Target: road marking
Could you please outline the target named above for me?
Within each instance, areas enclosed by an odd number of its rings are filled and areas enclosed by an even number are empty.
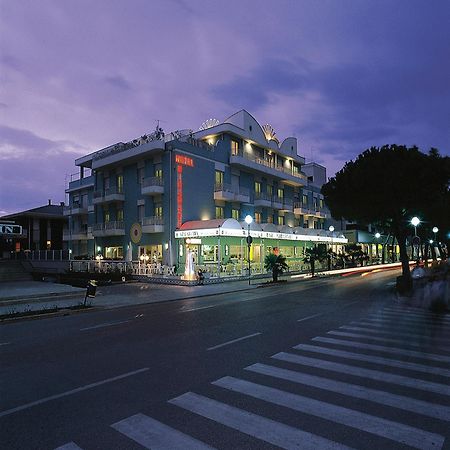
[[[411,309],[403,308],[395,308],[391,307],[389,308],[385,308],[381,311],[385,312],[396,313],[405,316],[410,316],[430,318],[434,318],[439,320],[450,321],[450,316],[447,314],[436,314],[429,311],[424,311],[422,312],[416,308]]]
[[[213,448],[196,439],[168,426],[145,415],[141,414],[137,414],[111,425],[111,427],[148,449],[157,450],[202,450],[213,449]]]
[[[217,349],[234,343],[251,338],[256,336],[261,335],[261,332],[257,332],[257,333],[252,334],[242,337],[232,340],[226,342],[212,347],[210,347],[207,349],[208,351]]]
[[[83,331],[95,329],[112,326],[121,324],[131,322],[131,318],[127,320],[120,321],[114,322],[104,323],[93,326],[87,327],[80,329],[80,331]]]
[[[54,400],[75,394],[89,389],[122,379],[144,372],[149,370],[149,368],[143,368],[137,370],[120,375],[97,382],[93,383],[80,387],[58,394],[43,398],[39,400],[35,401],[13,408],[0,412],[0,417],[6,416],[16,412],[20,411]]]
[[[394,374],[376,370],[363,368],[340,363],[338,363],[283,352],[279,352],[271,357],[275,359],[288,362],[317,368],[345,374],[352,375],[378,381],[401,385],[412,388],[423,390],[440,394],[450,396],[450,386],[447,384],[441,384]]]
[[[420,339],[425,339],[428,346],[435,345],[438,343],[445,346],[449,344],[449,340],[444,340],[427,335],[409,332],[407,333],[398,332],[394,330],[392,331],[385,329],[385,327],[378,325],[370,324],[371,327],[376,328],[382,328],[380,329],[372,329],[364,327],[358,326],[342,326],[338,328],[351,331],[360,331],[371,334],[385,334],[392,335],[398,337],[403,337],[411,339],[413,338]],[[366,325],[368,324],[360,323],[360,325]],[[355,322],[355,325],[358,325],[358,322]]]
[[[300,322],[308,320],[322,315],[326,313],[319,313],[317,314],[305,317],[301,319],[296,320],[299,322]]]
[[[437,328],[447,327],[447,324],[442,323],[438,325],[436,322],[425,319],[420,320],[412,319],[413,318],[407,319],[402,319],[387,317],[382,318],[378,317],[377,318],[373,318],[367,317],[369,318],[362,319],[366,322],[388,325],[388,326],[395,325],[396,327],[407,328],[412,328],[416,329],[421,328],[428,327],[435,324]]]
[[[206,306],[194,308],[181,310],[180,313],[190,312],[195,311],[206,309],[213,308],[222,305],[208,305],[210,306]],[[222,304],[223,306],[223,303]]]
[[[382,311],[370,317],[377,318],[384,318],[387,320],[403,320],[415,322],[424,322],[424,321],[435,324],[439,326],[450,326],[450,322],[444,318],[422,315],[411,315],[408,313],[399,313],[387,311]]]
[[[416,347],[421,348],[427,347],[427,345],[410,342],[402,339],[394,339],[374,336],[356,333],[352,333],[336,331],[330,331],[326,333],[329,334],[339,336],[363,339],[372,341],[397,344]],[[435,345],[432,349],[436,349]]]
[[[304,450],[316,450],[319,448],[324,450],[349,449],[348,447],[313,434],[272,420],[191,392],[188,392],[168,402],[236,430],[256,438],[280,447],[286,449],[302,448]]]
[[[349,383],[334,380],[268,365],[257,363],[245,368],[245,370],[313,387],[365,400],[400,409],[450,422],[450,407],[445,406],[387,392]]]
[[[433,361],[450,363],[450,356],[446,356],[420,352],[403,349],[399,348],[382,346],[380,345],[369,344],[346,340],[337,339],[324,337],[316,337],[311,340],[314,341],[333,344],[355,348],[359,348],[364,349],[373,350],[392,354],[418,358],[423,359],[429,361]]]
[[[0,346],[12,344],[9,342],[3,342],[5,343],[0,343]]]
[[[384,365],[386,366],[409,370],[446,377],[450,377],[450,370],[437,367],[431,367],[421,364],[402,361],[381,357],[356,353],[324,347],[305,344],[300,344],[293,347],[294,349],[304,351],[323,354],[331,356],[341,357],[341,358]]]
[[[237,392],[277,405],[337,423],[360,430],[420,449],[441,448],[445,440],[443,436],[403,424],[367,414],[360,411],[350,409],[284,391],[233,377],[227,376],[213,382],[212,384]]]
[[[70,442],[57,448],[54,450],[83,450],[73,442]]]

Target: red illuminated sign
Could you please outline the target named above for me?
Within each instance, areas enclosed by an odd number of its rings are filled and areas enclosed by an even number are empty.
[[[183,196],[182,187],[183,189],[182,180],[182,174],[183,166],[178,164],[177,169],[177,228],[180,228],[182,224],[182,214]]]
[[[194,167],[194,162],[192,158],[182,155],[177,154],[176,156],[175,154],[175,162],[178,164],[184,165],[185,166]]]

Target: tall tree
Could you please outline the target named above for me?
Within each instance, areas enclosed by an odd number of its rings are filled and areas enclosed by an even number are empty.
[[[381,147],[372,147],[361,154],[353,161],[347,162],[341,170],[322,187],[324,198],[334,218],[351,220],[366,224],[373,224],[391,233],[396,237],[400,250],[400,257],[402,264],[402,273],[405,281],[410,284],[409,259],[407,253],[406,241],[412,230],[410,219],[416,214],[423,220],[432,221],[431,214],[440,217],[442,226],[448,228],[448,205],[444,202],[449,199],[450,158],[441,156],[437,150],[432,149],[428,155],[420,152],[418,148],[399,145],[390,145]],[[447,215],[446,223],[442,223],[442,218]]]

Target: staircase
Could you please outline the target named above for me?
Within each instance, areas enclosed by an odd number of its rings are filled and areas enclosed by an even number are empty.
[[[25,270],[21,261],[9,260],[0,260],[0,282],[32,281],[33,279],[30,273]]]

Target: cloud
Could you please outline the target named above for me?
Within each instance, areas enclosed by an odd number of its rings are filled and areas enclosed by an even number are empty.
[[[109,76],[105,77],[105,81],[112,86],[121,90],[128,91],[132,90],[131,84],[123,77],[119,75],[114,75],[116,76]]]

